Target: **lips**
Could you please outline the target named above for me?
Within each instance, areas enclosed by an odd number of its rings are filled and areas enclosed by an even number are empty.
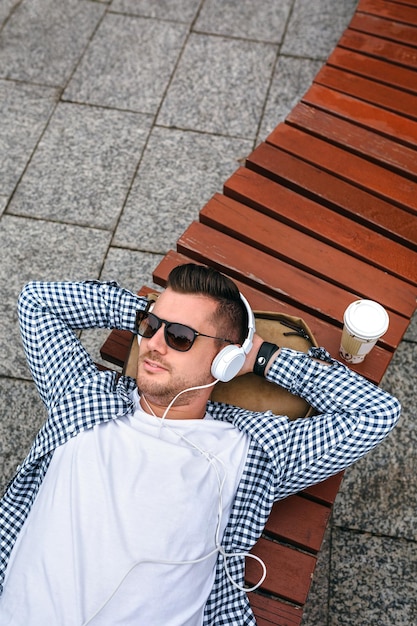
[[[158,360],[145,356],[143,359],[143,364],[145,369],[150,372],[153,372],[168,371],[169,368],[162,363]]]

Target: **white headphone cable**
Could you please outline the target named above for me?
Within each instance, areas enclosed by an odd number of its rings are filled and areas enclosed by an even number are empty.
[[[189,440],[183,435],[175,430],[170,424],[169,429],[201,453],[207,459],[214,469],[216,473],[219,485],[219,510],[218,519],[215,536],[215,542],[216,548],[204,557],[193,561],[182,561],[178,563],[187,564],[197,563],[210,557],[213,553],[218,552],[223,555],[225,573],[232,584],[241,591],[248,593],[254,591],[264,582],[267,572],[265,564],[261,558],[253,554],[245,552],[227,554],[222,547],[219,537],[222,508],[222,492],[227,473],[225,472],[222,482],[217,468],[213,461],[214,458],[221,464],[224,470],[224,465],[222,461],[216,457],[202,450],[194,443]],[[262,574],[260,580],[253,586],[249,588],[243,587],[234,581],[231,576],[227,566],[227,559],[243,556],[254,559],[259,562],[262,568]],[[169,404],[160,419],[165,420],[167,414],[178,397],[185,392],[214,386],[218,381],[217,379],[210,383],[205,385],[188,388],[179,392]],[[157,417],[147,401],[146,397],[142,393],[142,396],[147,406],[153,415]],[[163,424],[161,423],[160,429]]]
[[[166,408],[160,420],[160,431],[164,425],[165,419],[173,405],[180,395],[184,394],[184,393],[201,389],[205,389],[215,385],[220,381],[216,379],[210,383],[202,385],[194,386],[183,390],[176,394],[170,402]],[[143,397],[148,407],[154,416],[157,417],[156,415],[150,406],[145,396],[141,393],[141,397]]]

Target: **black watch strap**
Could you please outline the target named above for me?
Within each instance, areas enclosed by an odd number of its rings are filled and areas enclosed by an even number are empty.
[[[264,377],[265,371],[266,366],[272,356],[279,348],[277,345],[269,342],[263,342],[261,345],[256,358],[253,370],[253,373],[259,376]]]

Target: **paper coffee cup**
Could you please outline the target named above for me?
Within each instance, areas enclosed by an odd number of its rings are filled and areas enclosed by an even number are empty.
[[[387,312],[381,305],[374,301],[370,300],[357,300],[349,305],[344,314],[344,322],[340,350],[340,354],[344,360],[352,364],[362,362],[367,354],[371,351],[378,339],[384,335],[388,328],[389,322],[389,318]]]

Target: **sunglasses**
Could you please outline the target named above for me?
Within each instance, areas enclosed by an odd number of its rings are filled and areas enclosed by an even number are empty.
[[[201,333],[186,325],[165,320],[158,317],[153,313],[145,311],[136,311],[136,332],[141,336],[148,339],[153,337],[163,324],[164,326],[164,336],[166,344],[171,348],[178,351],[183,352],[190,350],[196,338],[199,336],[211,338],[233,344],[234,342],[228,339],[213,336]]]

